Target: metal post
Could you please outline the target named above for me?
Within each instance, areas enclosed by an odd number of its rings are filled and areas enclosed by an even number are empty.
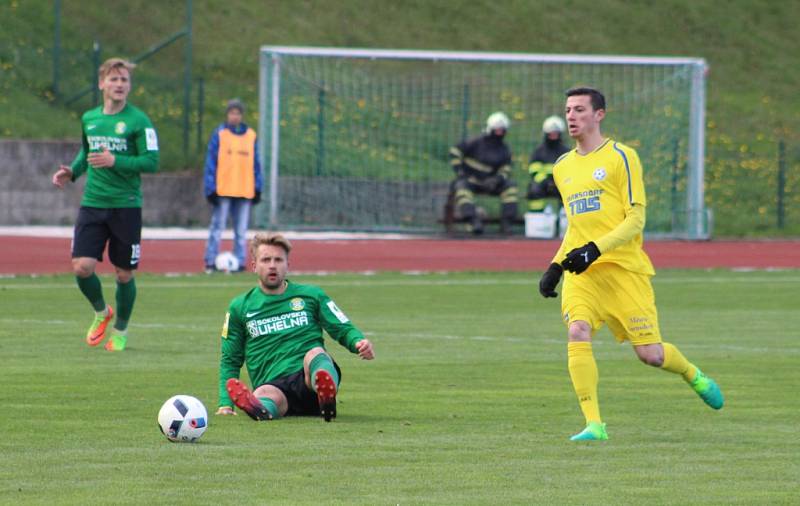
[[[55,97],[58,98],[59,93],[60,69],[61,37],[61,0],[54,0],[54,25],[53,60],[53,79],[52,90]]]
[[[272,93],[271,102],[271,144],[270,167],[270,211],[269,224],[271,228],[276,228],[278,224],[278,164],[279,148],[280,88],[280,56],[276,54],[272,54],[272,66],[271,89]]]
[[[204,105],[204,78],[200,77],[198,80],[198,91],[197,110],[198,114],[197,125],[197,152],[202,153],[204,147],[203,142],[203,127]]]
[[[316,175],[318,176],[322,175],[324,168],[325,147],[324,142],[324,119],[325,97],[325,83],[323,81],[318,92],[318,125],[317,152]]]
[[[689,145],[688,162],[689,172],[687,180],[687,235],[689,239],[705,239],[711,234],[706,226],[704,200],[704,169],[705,147],[705,110],[706,88],[705,75],[707,68],[704,60],[693,65],[692,72],[689,137]]]
[[[93,43],[92,60],[92,70],[90,78],[92,93],[92,106],[96,107],[98,103],[99,92],[98,83],[98,71],[100,64],[100,59],[101,47],[99,42],[95,40]]]
[[[777,190],[777,226],[780,230],[784,228],[785,209],[784,199],[785,195],[786,169],[785,141],[782,138],[778,144],[778,167]]]
[[[468,123],[470,111],[470,87],[468,83],[465,83],[463,88],[462,109],[462,134],[461,139],[462,141],[466,139],[468,135]]]
[[[258,129],[257,136],[258,158],[260,167],[262,172],[262,176],[266,176],[266,156],[268,124],[267,120],[269,107],[267,102],[268,96],[269,77],[267,66],[269,59],[268,55],[263,52],[259,52],[259,87],[258,92],[259,96],[258,109]],[[256,207],[257,211],[254,216],[256,226],[263,227],[265,222],[264,218],[265,212],[261,210],[266,208],[266,201],[265,204],[260,206]],[[266,198],[266,191],[261,192]]]
[[[672,172],[671,176],[670,195],[671,204],[670,208],[671,212],[671,224],[673,233],[674,233],[679,222],[678,217],[678,190],[680,154],[679,150],[680,146],[679,140],[675,139],[673,143],[673,155],[671,171]]]
[[[184,81],[185,85],[184,96],[183,127],[183,139],[184,161],[188,162],[189,145],[190,117],[192,74],[191,70],[192,62],[192,0],[186,0],[186,24],[185,69]]]

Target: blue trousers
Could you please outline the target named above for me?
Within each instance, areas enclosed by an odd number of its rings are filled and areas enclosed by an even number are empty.
[[[206,266],[214,265],[216,256],[219,252],[221,237],[229,215],[231,216],[234,233],[234,246],[233,253],[239,261],[240,266],[247,268],[247,235],[251,205],[251,201],[245,198],[219,197],[218,203],[214,208],[209,229],[209,234],[204,259]]]

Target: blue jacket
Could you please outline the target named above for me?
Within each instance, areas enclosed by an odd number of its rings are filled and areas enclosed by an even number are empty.
[[[204,193],[206,197],[216,193],[217,179],[217,167],[219,144],[219,132],[226,128],[236,135],[242,135],[247,132],[248,128],[246,124],[242,123],[237,127],[233,127],[224,123],[218,126],[213,132],[209,140],[207,153],[205,161],[204,176]],[[263,187],[263,177],[260,164],[258,145],[257,139],[254,148],[254,163],[255,191],[261,194]]]

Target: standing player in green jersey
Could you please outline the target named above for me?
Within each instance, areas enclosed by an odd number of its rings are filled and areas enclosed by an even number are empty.
[[[336,416],[336,396],[341,376],[340,369],[324,348],[323,329],[344,347],[366,360],[374,359],[373,346],[329,297],[319,287],[293,283],[287,280],[291,244],[281,234],[258,233],[249,244],[259,285],[234,299],[229,307],[222,330],[219,384],[219,415],[235,414],[233,406],[239,407],[255,420],[272,420],[288,415],[322,415],[327,422]],[[246,365],[250,381],[254,388],[252,393],[238,378],[242,365]]]
[[[117,284],[116,299],[117,306],[116,321],[104,348],[110,351],[123,351],[126,345],[127,328],[136,296],[136,287],[133,274],[140,260],[141,216],[142,197],[141,186],[141,172],[156,172],[159,160],[157,134],[147,115],[126,101],[131,88],[131,75],[134,65],[120,58],[110,58],[99,67],[99,88],[103,94],[103,105],[88,111],[82,117],[82,148],[70,166],[61,165],[52,178],[53,184],[59,188],[87,173],[87,180],[74,231],[72,247],[72,267],[77,279],[77,284],[96,312],[95,318],[87,333],[86,340],[90,346],[96,346],[106,337],[108,324],[115,312],[104,300],[100,281],[95,273],[96,261],[102,261],[103,251],[108,242],[108,256],[116,271]]]

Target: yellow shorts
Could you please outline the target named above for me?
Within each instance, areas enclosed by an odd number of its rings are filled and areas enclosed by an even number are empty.
[[[655,299],[649,275],[631,272],[613,263],[601,263],[592,265],[590,269],[579,275],[565,273],[562,301],[562,315],[566,324],[576,321],[585,321],[592,327],[592,334],[606,322],[618,342],[628,340],[634,345],[661,343]]]

